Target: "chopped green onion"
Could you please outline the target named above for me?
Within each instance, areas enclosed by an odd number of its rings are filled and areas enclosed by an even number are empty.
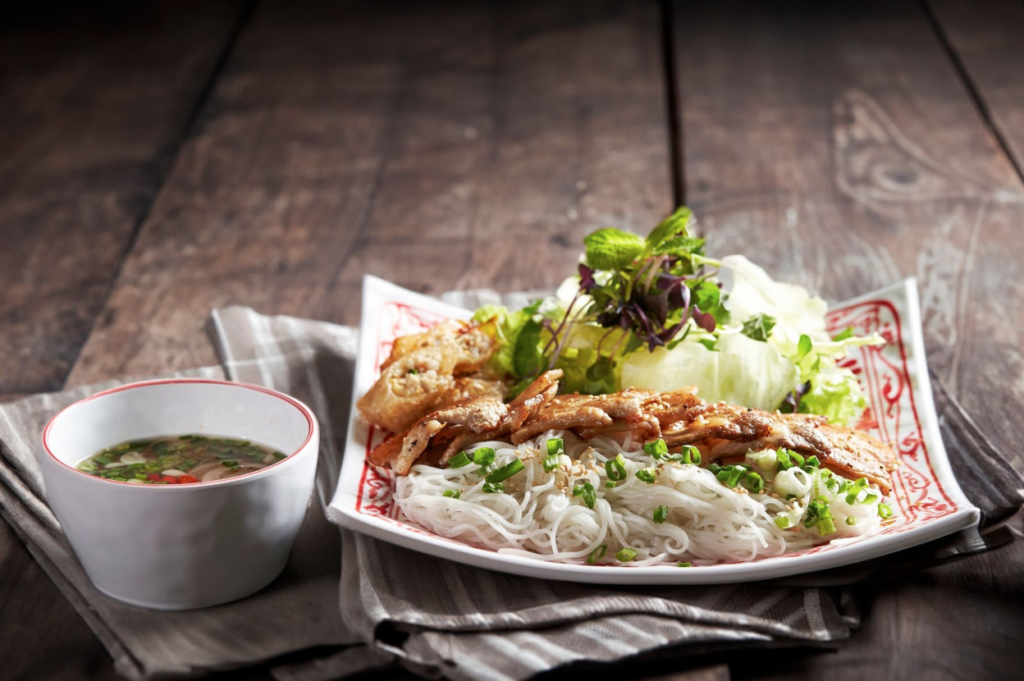
[[[824,482],[827,489],[833,494],[839,494],[840,484],[835,478],[827,478]]]
[[[683,463],[687,464],[698,465],[701,463],[702,459],[700,451],[694,445],[686,445],[682,447],[681,454]]]
[[[596,493],[594,487],[590,482],[587,482],[582,485],[574,485],[573,495],[576,496],[582,497],[588,508],[593,509],[596,503]]]
[[[787,450],[790,457],[795,463],[799,467],[803,468],[805,464],[805,458],[798,453],[792,450]]]
[[[881,518],[886,519],[893,516],[893,511],[890,505],[886,503],[880,503],[878,506],[878,514]]]
[[[627,474],[624,466],[625,460],[621,454],[618,454],[615,459],[608,460],[605,464],[606,472],[609,479],[615,481],[620,481],[625,479]]]
[[[847,517],[845,522],[847,526],[852,526],[856,524],[856,519],[854,516],[851,516]]]
[[[714,474],[718,475],[717,474],[722,468],[721,466],[716,463],[713,463],[709,465],[707,469]]]
[[[656,471],[652,468],[647,468],[636,471],[636,477],[641,480],[649,484],[654,483],[656,478]]]
[[[498,483],[506,480],[524,469],[524,465],[521,460],[516,459],[488,475],[486,479],[488,483]]]
[[[776,451],[777,459],[777,471],[780,472],[787,470],[793,466],[788,450],[782,449],[781,448]]]
[[[692,562],[677,562],[677,567],[683,568],[687,568],[692,566]]]
[[[870,493],[863,498],[862,503],[865,504],[870,504],[876,501],[880,496],[876,494]]]
[[[281,460],[285,458],[287,458],[285,454],[281,452],[275,452],[274,451],[273,456],[279,460]]]
[[[804,468],[807,473],[813,473],[816,469],[820,468],[820,462],[817,457],[813,455],[806,460],[806,464]]]
[[[504,492],[503,484],[499,483],[484,482],[483,488],[483,492],[488,493],[500,493]]]
[[[608,548],[606,544],[602,544],[592,551],[587,558],[586,561],[589,564],[593,564],[603,559],[606,554]]]
[[[751,471],[746,473],[742,476],[741,485],[750,491],[756,493],[761,493],[765,487],[764,479],[756,472]]]
[[[614,481],[606,481],[605,483],[605,487],[608,488],[615,488],[618,484]]]
[[[549,456],[553,456],[564,453],[564,442],[562,438],[552,438],[547,441],[547,451]]]
[[[746,471],[744,467],[736,465],[737,466],[728,466],[720,468],[716,475],[717,479],[731,488],[736,486]]]
[[[861,498],[867,486],[868,482],[866,478],[861,478],[851,485],[849,493],[846,496],[846,503],[851,505],[858,502]]]
[[[450,459],[449,464],[450,468],[461,468],[471,463],[471,460],[465,451],[459,453]]]
[[[445,490],[442,496],[454,499],[459,499],[461,495],[461,491],[457,490]]]
[[[418,374],[418,370],[414,368],[410,368],[407,372],[407,375],[416,375]]]
[[[791,526],[791,522],[788,516],[779,516],[774,519],[775,524],[781,529],[785,529]]]
[[[638,554],[637,550],[630,548],[623,548],[615,554],[617,559],[622,562],[629,562],[634,560]]]
[[[546,472],[550,472],[558,468],[559,464],[559,454],[554,454],[546,457],[543,461],[543,467]]]
[[[830,517],[824,517],[818,521],[817,525],[820,535],[824,536],[832,533],[836,531],[836,528],[833,519]]]
[[[474,463],[482,467],[486,467],[493,463],[495,458],[495,451],[493,448],[485,447],[480,447],[473,454],[473,463]]]
[[[668,452],[668,447],[663,439],[659,439],[652,442],[648,442],[643,445],[644,452],[656,459],[662,459]]]
[[[662,505],[657,508],[653,513],[653,522],[656,524],[660,524],[664,523],[667,519],[669,514],[669,510],[667,506]]]

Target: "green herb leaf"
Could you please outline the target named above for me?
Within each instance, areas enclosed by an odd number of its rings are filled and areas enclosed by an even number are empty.
[[[706,312],[710,312],[718,307],[721,297],[721,291],[716,283],[711,281],[706,280],[691,280],[686,283],[690,286],[693,298],[700,310]]]
[[[445,490],[442,496],[454,499],[459,499],[461,495],[461,491],[457,490]]]
[[[683,205],[653,229],[646,239],[646,246],[653,252],[660,251],[664,252],[670,249],[670,240],[678,236],[684,239],[689,238],[688,224],[692,217],[692,211]],[[699,242],[698,246],[703,244],[703,239],[694,239]]]
[[[513,353],[513,368],[517,377],[533,379],[541,370],[544,359],[541,338],[542,325],[540,321],[531,319],[523,326],[518,335]]]
[[[854,333],[854,330],[852,326],[848,326],[842,332],[831,338],[835,342],[839,342],[847,339],[853,337]]]
[[[798,344],[798,353],[797,357],[798,361],[802,360],[811,350],[813,346],[812,341],[808,335],[802,334],[799,339]]]
[[[590,234],[583,240],[586,247],[585,259],[588,265],[598,270],[616,270],[627,266],[635,260],[644,251],[646,244],[645,240],[637,235],[614,228],[604,228]]]
[[[776,321],[773,317],[762,313],[748,318],[743,324],[741,332],[744,335],[754,340],[759,341],[766,342],[770,336],[772,329],[776,326]]]

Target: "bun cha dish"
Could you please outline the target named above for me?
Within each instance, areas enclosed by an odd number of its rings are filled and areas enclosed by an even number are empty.
[[[200,608],[244,598],[269,585],[284,568],[311,499],[319,447],[319,426],[309,407],[282,393],[258,386],[204,379],[169,379],[123,385],[78,401],[57,414],[43,430],[41,460],[46,497],[68,540],[93,584],[103,593],[136,606],[168,610]]]

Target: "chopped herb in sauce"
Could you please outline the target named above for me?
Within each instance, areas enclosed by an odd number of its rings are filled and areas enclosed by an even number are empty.
[[[190,435],[124,442],[108,448],[80,462],[77,467],[80,471],[105,479],[135,484],[182,484],[206,482],[239,476],[264,468],[286,458],[284,453],[247,440]]]

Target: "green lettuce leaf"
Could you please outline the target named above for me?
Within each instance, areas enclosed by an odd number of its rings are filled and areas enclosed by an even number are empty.
[[[832,371],[820,372],[810,378],[810,389],[801,399],[798,412],[824,415],[830,422],[842,425],[852,425],[861,414],[866,406],[866,399],[855,375],[847,369],[837,369]]]
[[[622,364],[621,385],[665,391],[674,390],[689,386],[697,386],[699,396],[710,402],[723,401],[771,411],[777,408],[797,383],[799,375],[796,365],[784,357],[771,344],[754,340],[738,333],[719,336],[714,350],[710,350],[701,342],[683,342],[672,349],[658,348],[653,352],[635,352],[627,356]]]

